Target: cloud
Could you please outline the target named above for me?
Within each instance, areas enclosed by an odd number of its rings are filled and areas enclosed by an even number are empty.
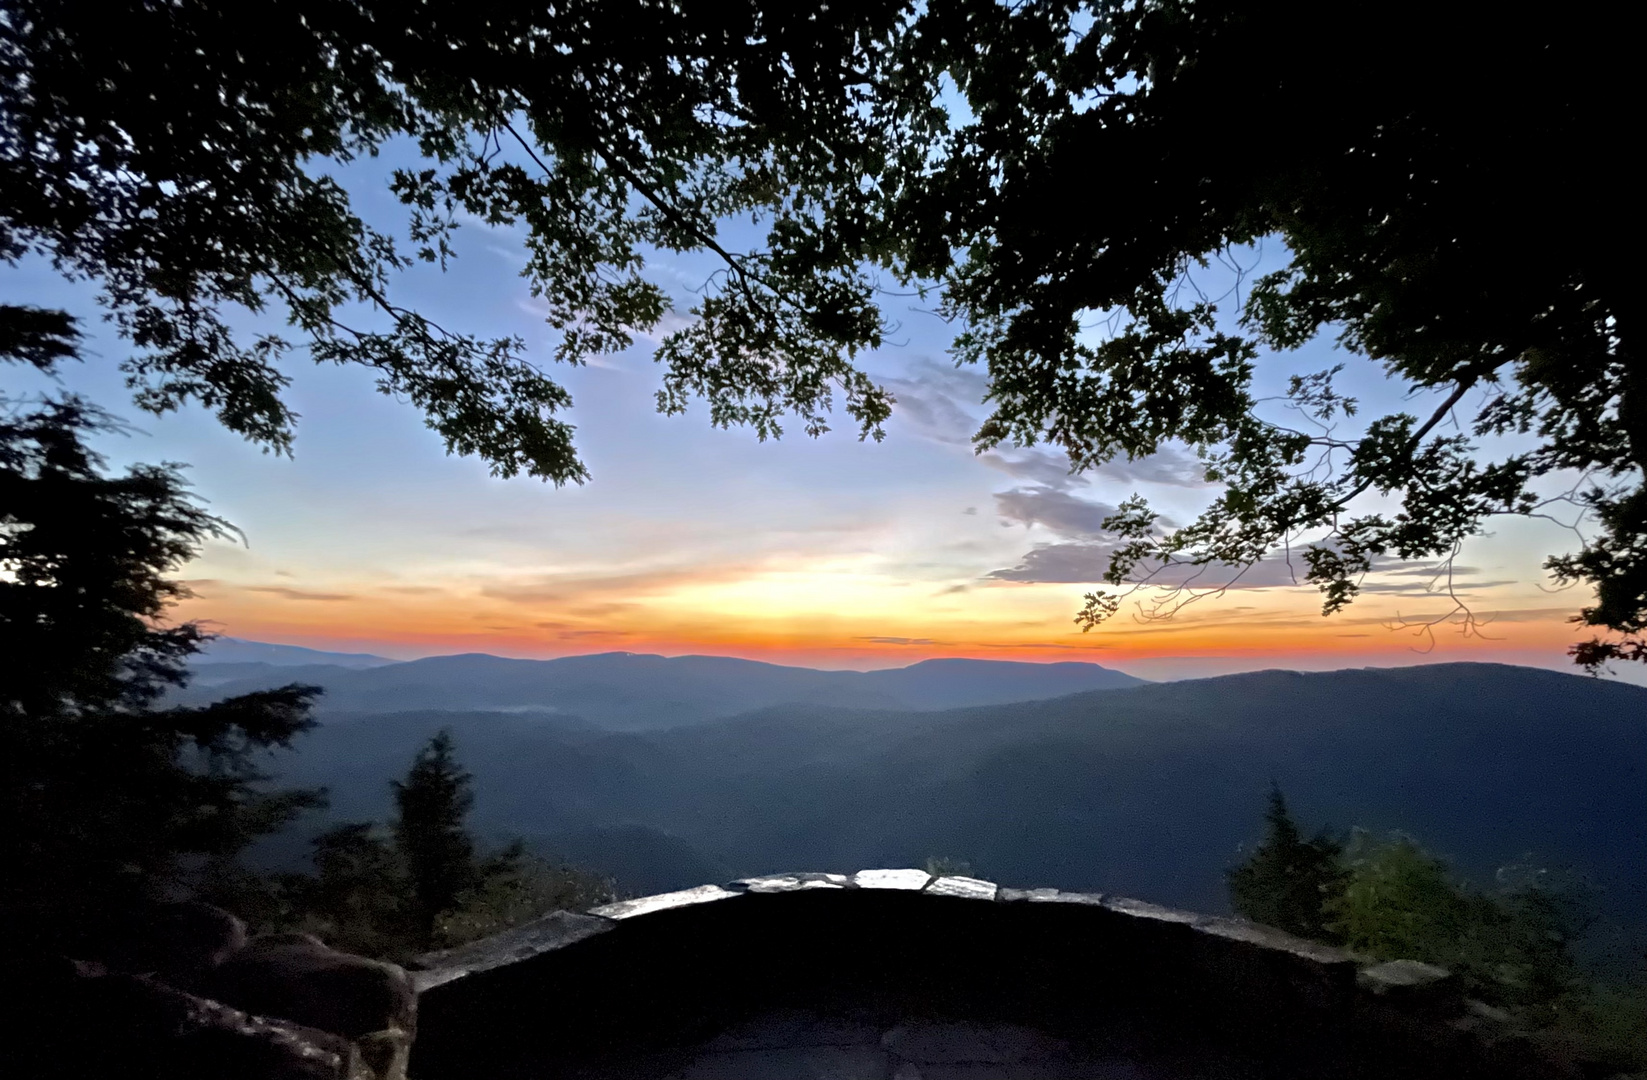
[[[1572,614],[1572,609],[1564,607],[1494,610],[1472,609],[1471,613],[1480,626],[1487,627],[1496,623],[1536,623],[1554,621],[1567,622]],[[1460,617],[1460,613],[1454,611],[1425,614],[1398,613],[1395,617],[1378,616],[1344,619],[1344,625],[1378,625],[1398,629],[1404,623],[1410,626],[1425,622],[1445,619],[1455,623]]]
[[[609,601],[590,604],[584,604],[568,609],[568,613],[576,617],[597,619],[604,618],[634,609],[637,605],[624,602]]]
[[[690,327],[701,321],[699,317],[671,310],[664,312],[655,326],[650,328],[626,327],[637,338],[662,346],[665,338],[672,334]]]
[[[1102,534],[1104,520],[1117,512],[1115,507],[1081,499],[1055,487],[1017,488],[995,494],[997,514],[1004,520],[1029,525],[1040,525],[1063,535],[1073,537],[1096,536]]]
[[[912,363],[904,370],[907,377],[887,377],[879,380],[895,397],[893,420],[906,424],[918,437],[949,445],[968,445],[980,420],[971,410],[981,403],[988,386],[987,378],[972,368],[958,368],[923,358]]]
[[[1020,480],[1026,480],[1037,486],[1062,491],[1069,490],[1080,478],[1071,474],[1067,455],[1035,450],[1024,450],[1009,456],[1004,452],[991,452],[980,455],[978,460],[987,466]]]
[[[604,575],[572,573],[542,576],[535,579],[486,583],[477,589],[479,594],[489,599],[534,606],[558,605],[567,606],[606,601],[613,597],[656,594],[678,585],[738,579],[749,574],[750,568],[739,565],[712,567],[665,568]]]
[[[1118,543],[1098,528],[1086,530],[1084,538],[1075,526],[1091,523],[1093,505],[1058,492],[1007,492],[996,496],[998,501],[1011,499],[1003,508],[1003,517],[1043,524],[1078,539],[1071,542],[1038,545],[1025,554],[1016,566],[991,571],[985,579],[1032,583],[1091,584],[1101,582]],[[1246,569],[1218,564],[1142,564],[1134,580],[1148,575],[1149,584],[1171,587],[1254,589],[1304,586],[1307,569],[1301,546],[1290,551],[1278,550]],[[1438,577],[1435,564],[1375,557],[1360,590],[1368,594],[1431,596],[1446,593],[1444,576]],[[1454,590],[1464,593],[1517,584],[1514,580],[1470,581],[1481,569],[1467,566],[1453,569]],[[1386,581],[1391,577],[1408,580]]]
[[[1101,479],[1148,483],[1181,487],[1202,487],[1209,486],[1204,477],[1204,467],[1194,453],[1180,444],[1169,443],[1156,453],[1133,461],[1123,459],[1111,460],[1093,471]]]
[[[1068,456],[1060,451],[1035,450],[995,451],[981,455],[979,460],[989,467],[1034,484],[1059,490],[1068,490],[1091,479],[1156,484],[1181,487],[1206,487],[1202,465],[1192,452],[1179,444],[1169,444],[1157,453],[1134,461],[1117,459],[1083,473],[1071,474]]]
[[[1433,587],[1428,583],[1433,574],[1425,573],[1426,581],[1388,582],[1362,582],[1361,592],[1370,593],[1422,596],[1444,594],[1448,591],[1444,577],[1437,579]],[[1468,592],[1519,584],[1514,580],[1509,579],[1501,580],[1477,581],[1462,580],[1455,572],[1452,589],[1457,592]]]
[[[853,640],[868,642],[878,644],[909,646],[929,646],[941,643],[929,638],[916,638],[889,636],[857,636]]]
[[[355,594],[319,592],[309,591],[280,586],[248,586],[244,591],[273,595],[292,600],[336,602],[356,599]]]
[[[984,576],[989,579],[1027,583],[1092,583],[1100,581],[1108,568],[1114,545],[1094,543],[1041,544],[1027,552],[1016,567],[997,569]]]
[[[1380,571],[1390,576],[1405,576],[1431,578],[1436,576],[1444,568],[1431,564],[1414,564],[1399,568]],[[1464,575],[1475,575],[1482,572],[1480,568],[1467,566],[1455,566],[1451,570],[1455,576]]]
[[[1050,649],[1091,651],[1104,650],[1113,648],[1113,644],[1097,639],[1079,644],[1048,642],[1019,642],[1005,643],[977,642],[976,646],[982,648],[1016,650],[1035,649]]]
[[[989,579],[1027,583],[1091,584],[1100,582],[1108,569],[1111,557],[1118,545],[1112,541],[1039,545],[1025,554],[1017,566],[993,571],[984,576]],[[1196,588],[1223,587],[1251,589],[1294,586],[1302,581],[1303,565],[1296,563],[1297,576],[1282,558],[1262,559],[1242,573],[1239,568],[1214,564],[1200,567],[1186,564],[1173,564],[1159,569],[1150,579],[1151,584],[1167,586],[1189,585]]]

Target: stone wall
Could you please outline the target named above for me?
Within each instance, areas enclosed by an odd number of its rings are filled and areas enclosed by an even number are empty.
[[[1305,1077],[1522,1078],[1579,1075],[1534,1055],[1525,1043],[1493,1037],[1491,1023],[1472,1013],[1441,972],[1400,969],[1364,972],[1348,954],[1243,921],[1175,911],[1120,897],[1004,888],[970,877],[931,877],[918,870],[872,870],[850,876],[790,873],[621,902],[583,914],[559,913],[469,947],[423,958],[413,977],[420,990],[418,1042],[411,1061],[414,1080],[580,1077],[682,1078],[798,1075],[920,1080],[1052,1077]]]

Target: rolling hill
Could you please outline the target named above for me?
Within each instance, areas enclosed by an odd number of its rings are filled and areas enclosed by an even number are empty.
[[[1040,664],[973,660],[931,660],[904,668],[869,672],[817,670],[722,657],[607,653],[543,661],[510,659],[482,654],[447,656],[364,667],[209,665],[197,669],[196,684],[178,698],[188,704],[293,682],[313,683],[327,690],[319,708],[328,713],[419,711],[538,710],[579,717],[612,730],[651,730],[699,723],[783,704],[827,704],[846,707],[921,710],[1049,698],[1080,691],[1142,685],[1142,680],[1089,663]],[[233,666],[234,678],[222,678],[221,669]]]
[[[695,865],[682,851],[734,873],[917,864],[930,855],[955,856],[1004,883],[1120,892],[1202,910],[1224,909],[1223,873],[1260,834],[1264,794],[1274,778],[1304,823],[1406,830],[1484,885],[1500,865],[1529,857],[1543,865],[1572,868],[1596,887],[1599,907],[1618,924],[1647,927],[1647,689],[1528,668],[1479,663],[1302,674],[1274,671],[1076,694],[1054,699],[925,712],[794,704],[653,732],[612,732],[553,713],[441,712],[340,715],[330,719],[276,766],[292,781],[331,784],[340,816],[382,816],[388,809],[387,780],[403,772],[418,744],[443,725],[454,730],[461,758],[477,779],[476,823],[490,835],[556,836],[638,826],[674,838],[677,864]]]

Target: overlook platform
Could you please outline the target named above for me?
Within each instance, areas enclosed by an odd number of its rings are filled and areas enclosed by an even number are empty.
[[[420,1021],[411,1069],[414,1080],[573,1080],[823,1080],[1258,1080],[1262,1078],[1526,1078],[1570,1075],[1517,1040],[1496,1037],[1448,988],[1371,980],[1346,953],[1241,920],[1200,915],[1105,895],[1010,889],[969,877],[932,877],[920,870],[867,870],[853,875],[781,874],[616,903],[584,914],[558,913],[472,946],[424,957],[418,971]]]

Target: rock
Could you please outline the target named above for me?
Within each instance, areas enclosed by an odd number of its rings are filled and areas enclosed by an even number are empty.
[[[195,901],[150,904],[131,914],[104,961],[109,969],[130,974],[151,974],[168,985],[187,990],[197,990],[208,972],[248,943],[246,926],[239,918],[217,906]]]
[[[966,876],[945,876],[934,879],[924,890],[927,894],[992,901],[997,899],[998,887],[995,883]]]
[[[108,974],[97,965],[63,959],[33,962],[26,973],[8,964],[7,983],[27,985],[27,994],[16,997],[5,1012],[5,1055],[9,1077],[120,1080],[366,1080],[371,1076],[356,1048],[347,1038],[286,1021],[261,1017],[167,986],[145,975]]]
[[[612,920],[565,911],[556,911],[477,942],[420,956],[408,966],[416,989],[420,992],[467,975],[514,963],[612,929],[615,925]]]
[[[1457,979],[1445,968],[1415,960],[1392,960],[1364,968],[1357,973],[1356,981],[1359,988],[1391,1006],[1410,1011],[1451,1015],[1463,1011],[1462,992]]]
[[[409,974],[399,966],[334,950],[312,935],[295,933],[260,936],[217,966],[205,979],[205,989],[217,1000],[260,1016],[276,1017],[353,1040],[373,1075],[383,1080],[403,1080],[416,1027],[417,996]]]
[[[1445,983],[1453,977],[1451,971],[1438,966],[1418,961],[1401,959],[1384,962],[1367,967],[1358,972],[1357,981],[1362,988],[1379,995],[1400,995],[1423,990]]]
[[[998,889],[997,896],[998,901],[1015,903],[1020,902],[1065,903],[1101,906],[1104,900],[1103,894],[1095,893],[1068,892],[1053,888],[1016,889],[1002,887]]]
[[[1474,1020],[1496,1025],[1507,1026],[1514,1022],[1511,1014],[1505,1010],[1473,999],[1466,1002],[1466,1012]]]
[[[867,869],[853,875],[852,882],[860,888],[904,890],[918,891],[925,888],[933,878],[924,871],[910,868],[895,868],[891,869]]]
[[[589,914],[612,920],[620,920],[661,911],[735,897],[742,894],[714,885],[703,885],[695,888],[617,902],[592,909]]]
[[[733,884],[751,893],[776,893],[821,888],[847,888],[850,884],[850,879],[844,875],[829,873],[795,873],[771,875],[741,879]]]

